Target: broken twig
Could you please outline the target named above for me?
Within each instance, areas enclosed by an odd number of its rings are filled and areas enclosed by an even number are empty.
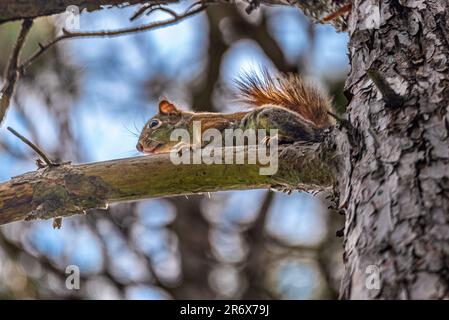
[[[40,157],[45,163],[47,166],[51,167],[58,166],[58,164],[53,162],[46,153],[37,146],[34,144],[11,127],[7,127],[7,129],[17,137],[23,142],[33,149]]]

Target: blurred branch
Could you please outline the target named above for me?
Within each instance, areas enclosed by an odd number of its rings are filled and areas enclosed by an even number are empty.
[[[196,196],[187,198],[183,197],[174,197],[169,199],[169,202],[174,205],[176,212],[176,218],[172,223],[171,228],[178,238],[178,250],[179,250],[182,274],[178,285],[172,287],[171,294],[174,299],[214,299],[216,296],[209,283],[209,275],[216,262],[212,253],[210,237],[210,225],[204,215],[201,196]]]
[[[107,209],[110,211],[104,216],[106,220],[110,221],[111,225],[121,238],[126,244],[127,249],[137,256],[139,260],[143,262],[145,268],[149,273],[150,279],[137,282],[127,279],[124,281],[115,275],[113,271],[113,255],[109,252],[107,239],[101,235],[101,232],[98,223],[99,221],[95,215],[90,215],[87,225],[91,231],[97,238],[101,245],[101,249],[103,258],[103,267],[104,265],[103,275],[110,281],[115,284],[123,296],[125,296],[127,286],[136,285],[146,285],[157,286],[168,292],[170,295],[170,288],[166,286],[159,279],[148,256],[143,252],[137,249],[136,245],[132,241],[129,229],[125,228],[119,223],[113,219],[111,209]],[[136,214],[135,209],[136,207],[134,202],[128,206],[113,207],[113,209],[119,211],[125,209],[126,213],[122,213],[127,216]]]
[[[8,107],[15,88],[16,83],[19,75],[18,68],[18,62],[21,51],[28,33],[32,26],[33,20],[29,19],[25,19],[22,24],[21,30],[19,34],[18,38],[8,62],[5,72],[4,79],[5,77],[5,84],[1,90],[0,97],[0,124],[1,124],[5,116]]]
[[[253,24],[246,19],[234,8],[230,19],[229,27],[232,31],[233,39],[235,41],[246,38],[255,41],[280,71],[287,72],[297,72],[295,65],[289,65],[281,48],[269,30],[269,21],[266,12],[263,13],[260,24]]]
[[[227,11],[232,7],[216,7],[211,7],[207,10],[208,30],[209,28],[208,39],[207,64],[205,69],[201,75],[201,81],[191,89],[192,93],[192,104],[197,112],[200,111],[205,111],[210,112],[217,111],[214,105],[213,96],[214,90],[220,78],[220,72],[224,55],[229,48],[229,45],[224,41],[222,31],[220,27],[220,23],[223,18],[227,16]]]
[[[260,299],[267,298],[267,290],[264,289],[264,275],[266,263],[264,255],[266,241],[265,227],[270,207],[274,198],[274,192],[268,191],[264,198],[257,217],[252,226],[247,229],[245,233],[247,243],[250,248],[247,259],[242,271],[245,273],[248,282],[246,290],[243,293],[241,298],[246,300],[251,299]]]
[[[47,275],[50,274],[57,278],[61,281],[65,281],[65,276],[63,273],[63,268],[58,267],[58,265],[48,257],[36,250],[32,253],[25,249],[22,243],[13,241],[0,232],[0,246],[4,251],[7,256],[12,260],[19,263],[21,259],[25,258],[32,261],[37,264],[43,269],[44,269]],[[36,296],[32,298],[47,298],[40,296],[42,288],[38,288],[32,285],[32,281],[27,281],[28,286],[35,292]],[[71,295],[63,297],[69,299],[72,298],[80,298],[77,290],[67,290],[67,293]],[[83,277],[82,273],[80,277]]]
[[[170,154],[163,154],[78,165],[64,164],[31,172],[13,178],[7,182],[0,184],[0,224],[21,220],[47,219],[83,213],[90,209],[106,207],[108,203],[112,203],[156,197],[191,194],[216,191],[267,188],[278,186],[294,189],[330,185],[334,179],[328,161],[329,154],[323,144],[298,144],[279,146],[279,170],[272,176],[260,175],[259,169],[265,167],[259,164],[208,164],[175,165],[170,158]],[[222,150],[222,163],[224,163],[226,153],[232,150],[234,159],[243,156],[248,160],[248,148],[227,148]]]
[[[18,68],[23,71],[49,48],[59,42],[63,40],[78,38],[105,37],[111,37],[134,33],[151,30],[170,25],[175,24],[206,9],[207,5],[201,2],[194,3],[198,7],[192,6],[183,13],[182,14],[178,14],[170,10],[171,18],[162,21],[158,21],[136,27],[105,31],[75,32],[73,32],[63,29],[63,34],[55,38],[45,45],[40,44],[37,51]]]

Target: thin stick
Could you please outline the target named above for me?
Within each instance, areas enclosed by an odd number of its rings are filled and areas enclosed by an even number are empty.
[[[14,91],[18,76],[18,62],[20,54],[28,33],[31,28],[33,23],[33,19],[25,19],[22,24],[21,30],[17,39],[16,43],[9,59],[8,64],[5,71],[5,83],[0,93],[0,124],[1,124],[6,114],[7,108],[9,107],[10,101]]]
[[[336,11],[330,14],[322,19],[322,22],[328,22],[340,17],[346,13],[351,11],[352,7],[352,5],[353,4],[349,3],[345,5],[344,5]]]
[[[136,27],[119,29],[116,30],[106,31],[78,32],[73,32],[63,29],[63,35],[57,37],[45,45],[41,45],[37,51],[20,66],[21,71],[26,70],[30,65],[32,63],[49,48],[55,44],[63,40],[68,39],[90,37],[111,37],[150,30],[177,23],[206,9],[207,5],[203,3],[196,3],[201,5],[197,8],[193,10],[186,10],[183,14],[179,15],[175,13],[172,18],[166,20],[154,22]]]
[[[130,21],[133,21],[142,15],[147,9],[151,8],[151,4],[146,4],[142,6],[130,17]]]
[[[22,141],[34,150],[49,167],[57,165],[46,155],[46,153],[45,152],[41,150],[41,149],[26,138],[17,132],[17,131],[10,127],[7,127],[7,129]]]
[[[162,0],[160,1],[155,1],[149,4],[145,4],[138,9],[130,18],[130,21],[133,21],[138,18],[145,13],[148,9],[152,9],[155,7],[159,7],[162,5],[168,4],[167,3],[167,1]],[[149,14],[148,12],[147,15]]]

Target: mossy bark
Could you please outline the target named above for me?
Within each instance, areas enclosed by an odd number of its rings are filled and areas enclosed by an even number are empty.
[[[273,175],[261,175],[260,170],[263,166],[259,164],[173,164],[168,153],[164,154],[77,165],[66,164],[56,167],[43,169],[18,176],[0,185],[0,224],[21,220],[45,219],[82,213],[90,209],[106,207],[108,203],[119,202],[149,198],[219,191],[264,188],[275,186],[296,189],[302,186],[329,186],[332,182],[332,174],[326,163],[322,159],[321,144],[307,144],[280,148],[279,161],[279,170]],[[247,149],[232,149],[235,157],[241,152],[247,156]]]

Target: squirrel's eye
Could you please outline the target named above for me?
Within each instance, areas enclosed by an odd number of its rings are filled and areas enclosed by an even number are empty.
[[[153,128],[159,125],[160,121],[159,123],[159,120],[155,120],[157,119],[153,120],[148,124],[148,128]]]

